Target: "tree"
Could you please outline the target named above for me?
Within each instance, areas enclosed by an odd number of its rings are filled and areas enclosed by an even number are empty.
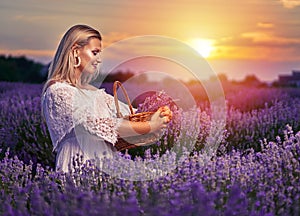
[[[41,73],[42,67],[43,69],[44,65],[40,63],[37,63],[31,60],[28,60],[25,56],[15,57],[9,56],[7,57],[2,55],[1,57],[0,55],[0,80],[3,81],[17,82],[36,83],[40,83],[46,80],[46,76],[45,75]]]

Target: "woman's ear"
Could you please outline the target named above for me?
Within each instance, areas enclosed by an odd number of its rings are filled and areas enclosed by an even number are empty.
[[[76,57],[77,57],[79,53],[79,46],[76,44],[72,46],[72,52],[75,58]]]

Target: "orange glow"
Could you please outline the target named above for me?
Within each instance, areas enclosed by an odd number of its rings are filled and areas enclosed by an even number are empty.
[[[285,49],[277,47],[278,48],[272,48],[272,49],[265,47],[252,47],[242,46],[238,47],[232,46],[218,46],[212,53],[213,58],[211,59],[232,59],[239,60],[237,59],[244,60],[256,60],[277,61],[300,61],[300,56],[296,55],[292,56],[290,54],[294,52],[293,48],[285,48]]]
[[[198,38],[197,39],[193,39],[189,41],[188,40],[188,44],[198,52],[202,57],[206,58],[210,57],[211,52],[215,49],[213,46],[213,40],[208,39],[204,39]]]
[[[96,28],[103,34],[103,44],[105,49],[115,42],[137,36],[153,35],[173,38],[193,48],[207,60],[227,61],[233,63],[232,69],[236,66],[233,62],[258,60],[264,63],[267,61],[273,65],[292,62],[293,66],[287,66],[279,71],[290,70],[300,62],[299,50],[300,46],[299,32],[299,21],[296,16],[300,11],[300,2],[295,0],[280,0],[272,2],[266,1],[244,1],[232,0],[215,2],[206,0],[196,1],[142,1],[134,2],[121,0],[117,3],[108,1],[104,3],[95,1],[92,7],[84,2],[74,4],[67,0],[59,6],[59,13],[52,13],[58,9],[56,4],[47,4],[47,10],[41,11],[31,7],[25,3],[15,4],[11,1],[7,1],[7,7],[1,8],[2,22],[6,30],[1,32],[0,53],[6,55],[23,55],[36,59],[40,59],[46,62],[52,59],[60,39],[69,26],[78,23],[86,24]],[[112,59],[118,59],[118,55],[134,54],[141,50],[154,50],[164,56],[172,56],[175,49],[167,44],[159,44],[150,41],[149,43],[143,43],[127,47],[108,57]],[[175,50],[183,56],[188,56],[188,54]],[[224,67],[217,70],[226,71],[228,67]],[[20,13],[21,6],[26,8]],[[7,28],[11,25],[15,28]],[[68,7],[71,3],[73,7]]]
[[[7,55],[7,54],[15,56],[43,56],[50,57],[52,58],[55,52],[54,50],[31,50],[27,49],[21,50],[16,50],[0,49],[0,55]]]
[[[300,61],[300,56],[296,54],[297,52],[297,47],[300,43],[300,39],[296,38],[280,37],[271,32],[259,31],[255,32],[246,32],[242,33],[239,37],[231,38],[226,38],[219,40],[215,46],[215,48],[212,52],[211,55],[213,59],[243,59],[256,60],[279,61]]]

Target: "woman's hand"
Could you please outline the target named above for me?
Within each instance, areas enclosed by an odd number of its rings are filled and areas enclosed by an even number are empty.
[[[165,106],[160,108],[161,109],[161,113],[160,116],[165,118],[166,119],[166,123],[169,123],[172,119],[172,112],[168,106]]]
[[[172,112],[169,108],[169,107],[165,106],[158,109],[152,116],[150,121],[142,122],[133,122],[126,120],[122,120],[118,128],[119,135],[122,137],[133,136],[151,133],[160,133],[162,129],[166,128],[168,123],[171,121],[172,117]]]
[[[153,115],[150,122],[151,128],[151,132],[154,132],[161,129],[166,128],[168,123],[171,121],[172,117],[172,111],[168,108],[170,107],[165,106],[164,107],[160,107]]]

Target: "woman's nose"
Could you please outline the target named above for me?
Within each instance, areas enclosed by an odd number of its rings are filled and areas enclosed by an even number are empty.
[[[99,64],[100,63],[102,62],[102,57],[100,53],[99,53],[96,60]]]

